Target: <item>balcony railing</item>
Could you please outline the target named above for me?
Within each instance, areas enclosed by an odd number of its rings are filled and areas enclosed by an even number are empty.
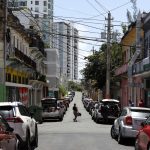
[[[141,73],[145,71],[149,71],[150,69],[150,57],[146,57],[148,58],[145,58],[141,61],[134,64],[132,68],[132,74],[136,74]]]
[[[143,61],[143,70],[145,71],[149,71],[150,69],[150,57],[146,57],[148,58],[144,58]]]
[[[36,69],[36,63],[30,58],[22,52],[16,48],[14,48],[14,56],[20,60],[24,62],[23,63],[35,69]]]
[[[116,75],[120,75],[126,73],[127,73],[128,65],[129,64],[124,64],[124,65],[116,69],[115,74]]]
[[[135,74],[142,73],[144,71],[143,68],[143,61],[142,61],[135,63],[132,67],[132,74],[134,75]]]

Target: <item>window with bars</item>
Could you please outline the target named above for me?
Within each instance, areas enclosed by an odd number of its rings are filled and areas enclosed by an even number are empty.
[[[35,1],[35,5],[39,5],[39,1]]]

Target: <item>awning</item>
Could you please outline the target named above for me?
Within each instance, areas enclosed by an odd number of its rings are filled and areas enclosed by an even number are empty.
[[[9,82],[5,82],[6,87],[7,86],[16,87],[25,87],[31,89],[32,89],[32,86],[31,85],[21,84]]]

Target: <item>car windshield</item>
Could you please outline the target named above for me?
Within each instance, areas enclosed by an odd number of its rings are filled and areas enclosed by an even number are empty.
[[[108,105],[110,107],[115,105],[119,105],[118,104],[117,102],[112,102],[108,101],[110,102],[103,102],[104,105]]]
[[[9,118],[14,117],[13,111],[13,107],[11,106],[0,106],[0,114],[5,118]]]
[[[150,115],[150,110],[138,109],[131,109],[131,115],[134,117],[144,117],[144,118]]]

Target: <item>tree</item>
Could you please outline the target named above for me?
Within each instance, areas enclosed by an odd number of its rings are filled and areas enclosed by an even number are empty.
[[[87,62],[86,66],[81,72],[83,75],[85,79],[86,88],[87,87],[91,86],[90,85],[95,88],[99,89],[103,89],[105,87],[106,77],[106,54],[107,44],[103,44],[98,52],[95,52],[94,54],[87,57],[84,59],[88,60],[88,64]],[[111,85],[114,85],[118,78],[114,76],[116,68],[122,64],[122,56],[121,47],[118,43],[114,42],[111,46],[111,70],[110,74],[111,78]]]
[[[68,81],[68,90],[71,91],[71,90],[76,91],[82,91],[83,90],[81,84],[71,81]]]

